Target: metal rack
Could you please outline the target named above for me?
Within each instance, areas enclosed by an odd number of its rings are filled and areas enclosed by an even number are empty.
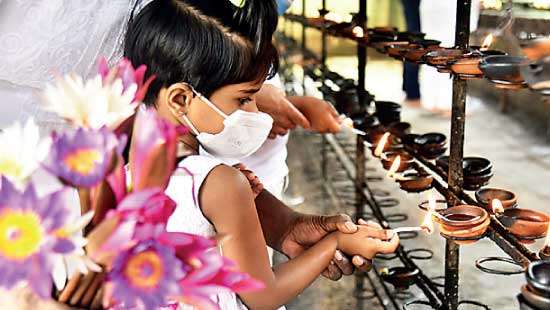
[[[417,165],[440,179],[434,179],[434,188],[446,198],[449,206],[460,204],[480,205],[463,190],[464,179],[462,165],[464,154],[464,136],[467,86],[466,81],[454,75],[450,141],[449,172],[444,171],[412,150],[405,150],[416,159]],[[330,151],[335,153],[339,163],[354,186],[355,213],[357,217],[367,214],[364,206],[370,207],[370,215],[384,227],[389,229],[391,222],[382,210],[383,206],[376,194],[369,184],[373,178],[369,176],[366,168],[367,156],[365,149],[365,140],[363,136],[357,136],[353,155],[345,151],[353,145],[347,145],[332,135],[325,135],[322,139],[322,175],[327,181],[327,153]],[[387,259],[398,259],[404,266],[420,270],[419,274],[414,283],[421,289],[427,300],[413,301],[413,303],[428,305],[435,309],[457,309],[461,303],[471,304],[489,308],[475,301],[459,301],[460,246],[452,240],[447,239],[445,249],[445,266],[444,285],[439,284],[425,275],[415,263],[415,257],[401,245],[398,249],[396,255]],[[532,261],[538,260],[538,256],[524,246],[497,221],[493,217],[486,236],[490,239],[513,259],[519,265],[525,267]],[[284,22],[299,22],[302,26],[302,54],[316,58],[320,63],[322,75],[321,82],[325,85],[328,71],[326,61],[328,55],[327,40],[332,34],[322,30],[321,35],[321,56],[318,60],[306,45],[306,0],[302,0],[302,17],[290,16]],[[470,14],[471,0],[457,0],[455,46],[465,49],[469,46],[470,28]],[[368,92],[364,89],[367,57],[367,46],[357,39],[357,59],[358,63],[357,92],[360,104],[365,102]],[[375,270],[376,277],[380,280],[383,292],[374,291],[369,297],[376,297],[385,308],[400,308],[389,288],[381,279],[381,275]],[[359,300],[366,297],[359,292],[365,292],[364,279],[368,280],[373,288],[373,280],[368,274],[358,274],[356,278],[356,296]],[[366,32],[367,10],[367,0],[359,0],[359,12],[356,18],[357,23]],[[323,0],[321,14],[326,14],[326,0]],[[305,72],[303,85],[305,93]],[[388,305],[383,295],[389,299]],[[286,33],[286,24],[283,28]],[[330,182],[325,182],[331,187]],[[443,292],[439,289],[443,286]]]

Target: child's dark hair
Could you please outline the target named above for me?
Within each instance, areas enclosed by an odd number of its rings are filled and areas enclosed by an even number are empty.
[[[156,75],[156,79],[151,85],[144,102],[149,105],[154,103],[161,88],[180,82],[187,82],[199,92],[208,97],[216,90],[226,85],[259,81],[274,76],[278,67],[278,55],[274,49],[264,48],[257,51],[252,43],[236,33],[232,33],[215,19],[204,15],[181,0],[154,0],[145,7],[130,21],[125,40],[124,55],[135,65],[147,64],[147,76]]]

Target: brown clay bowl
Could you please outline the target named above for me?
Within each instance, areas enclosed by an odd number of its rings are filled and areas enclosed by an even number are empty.
[[[428,133],[417,137],[414,141],[415,147],[422,156],[428,159],[433,159],[437,158],[446,152],[447,148],[446,149],[447,139],[444,134],[436,133]]]
[[[464,179],[464,183],[463,187],[465,190],[472,191],[476,191],[483,187],[483,186],[487,186],[489,184],[490,180],[494,175],[494,173],[490,170],[483,174],[473,175],[469,175],[465,174]]]
[[[535,239],[544,237],[547,234],[550,217],[544,213],[532,210],[515,208],[516,209],[508,209],[503,212],[505,213],[498,214],[497,217],[502,224],[514,235],[520,239]]]
[[[397,181],[399,184],[401,189],[407,192],[414,193],[418,193],[430,189],[432,185],[434,179],[431,175],[414,172],[415,173],[406,173],[403,178],[398,179]]]
[[[463,75],[480,76],[484,74],[479,68],[479,64],[482,58],[481,56],[476,56],[474,57],[466,57],[450,62],[450,68],[453,73]]]
[[[408,154],[403,152],[398,152],[390,151],[392,152],[387,152],[382,154],[382,163],[385,170],[389,170],[397,157],[398,156],[400,156],[401,162],[400,160],[400,165],[397,171],[397,172],[401,172],[405,171],[410,168],[410,167],[414,161],[414,158]]]
[[[540,38],[531,39],[522,41],[520,44],[525,56],[531,60],[537,60],[546,56],[550,55],[550,37],[538,37]]]
[[[410,50],[404,54],[404,57],[407,61],[420,63],[423,62],[423,57],[428,53],[432,51],[440,50],[444,49],[444,48],[437,45],[433,45],[431,46],[426,47]]]
[[[490,224],[490,219],[488,218],[483,222],[475,226],[466,228],[461,228],[440,224],[440,233],[446,237],[449,237],[457,240],[464,239],[456,242],[463,245],[474,243],[479,238],[483,236],[486,232]]]
[[[456,60],[462,57],[465,53],[463,50],[454,48],[444,48],[446,49],[441,49],[428,52],[423,58],[426,63],[433,66],[442,67],[446,67],[449,62]]]
[[[489,56],[483,57],[479,65],[479,67],[486,77],[495,83],[502,82],[505,86],[507,82],[513,84],[520,84],[524,83],[524,79],[520,71],[521,66],[527,65],[527,59],[524,57],[504,55],[497,55],[493,56]]]
[[[406,290],[415,283],[416,278],[419,274],[419,270],[415,268],[416,269],[412,269],[405,267],[393,267],[385,272],[381,272],[381,276],[384,281],[393,285],[396,290]]]
[[[378,42],[372,43],[372,47],[378,50],[379,52],[384,53],[386,52],[386,48],[390,47],[391,46],[405,46],[409,45],[409,42],[407,41],[380,41],[382,42]]]
[[[407,122],[397,122],[389,125],[387,129],[391,133],[395,136],[399,138],[401,138],[410,133],[411,129],[411,124]]]
[[[488,208],[488,210],[492,211],[492,202],[494,198],[500,200],[504,209],[512,208],[516,207],[518,202],[518,198],[516,194],[510,191],[502,189],[490,188],[484,188],[479,190],[475,193],[476,199],[479,203]]]
[[[545,297],[538,294],[533,290],[533,288],[526,284],[521,287],[521,295],[524,297],[526,301],[531,307],[535,307],[535,309],[550,309],[550,298]]]
[[[389,27],[376,27],[369,29],[370,32],[378,34],[389,35],[395,35],[397,32],[397,28],[387,26]]]
[[[485,222],[489,217],[488,213],[483,209],[476,206],[466,205],[460,205],[446,209],[439,212],[445,218],[434,217],[436,221],[442,225],[446,230],[451,231],[458,231],[465,230],[474,229]]]

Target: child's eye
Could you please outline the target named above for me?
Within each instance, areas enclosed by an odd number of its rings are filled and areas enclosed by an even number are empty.
[[[245,105],[251,102],[252,100],[252,98],[248,97],[247,98],[243,98],[239,99],[239,101],[241,105]]]

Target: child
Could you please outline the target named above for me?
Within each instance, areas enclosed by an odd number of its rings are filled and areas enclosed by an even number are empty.
[[[376,229],[363,226],[354,234],[331,233],[299,256],[272,269],[269,264],[265,241],[254,203],[253,192],[246,178],[236,169],[225,165],[218,159],[198,155],[200,147],[219,158],[242,158],[256,151],[266,139],[272,126],[272,118],[258,111],[255,102],[255,95],[264,81],[277,67],[277,53],[268,46],[254,46],[238,34],[230,33],[215,20],[207,17],[178,0],[155,0],[143,9],[129,25],[125,46],[125,54],[135,64],[147,64],[149,73],[157,75],[144,103],[155,108],[162,117],[175,124],[188,126],[192,131],[181,138],[181,144],[185,147],[187,156],[178,164],[194,174],[175,173],[166,192],[178,203],[178,207],[170,219],[167,228],[172,231],[183,231],[210,237],[219,234],[229,236],[220,246],[224,256],[236,262],[240,270],[263,282],[266,288],[258,292],[236,295],[222,291],[211,297],[223,309],[261,308],[270,309],[280,306],[294,298],[317,278],[329,264],[337,248],[350,255],[356,254],[371,258],[378,253],[393,253],[399,242],[397,235],[387,242],[371,237],[380,233]],[[267,12],[261,7],[271,1],[254,0],[248,2],[253,12]]]

